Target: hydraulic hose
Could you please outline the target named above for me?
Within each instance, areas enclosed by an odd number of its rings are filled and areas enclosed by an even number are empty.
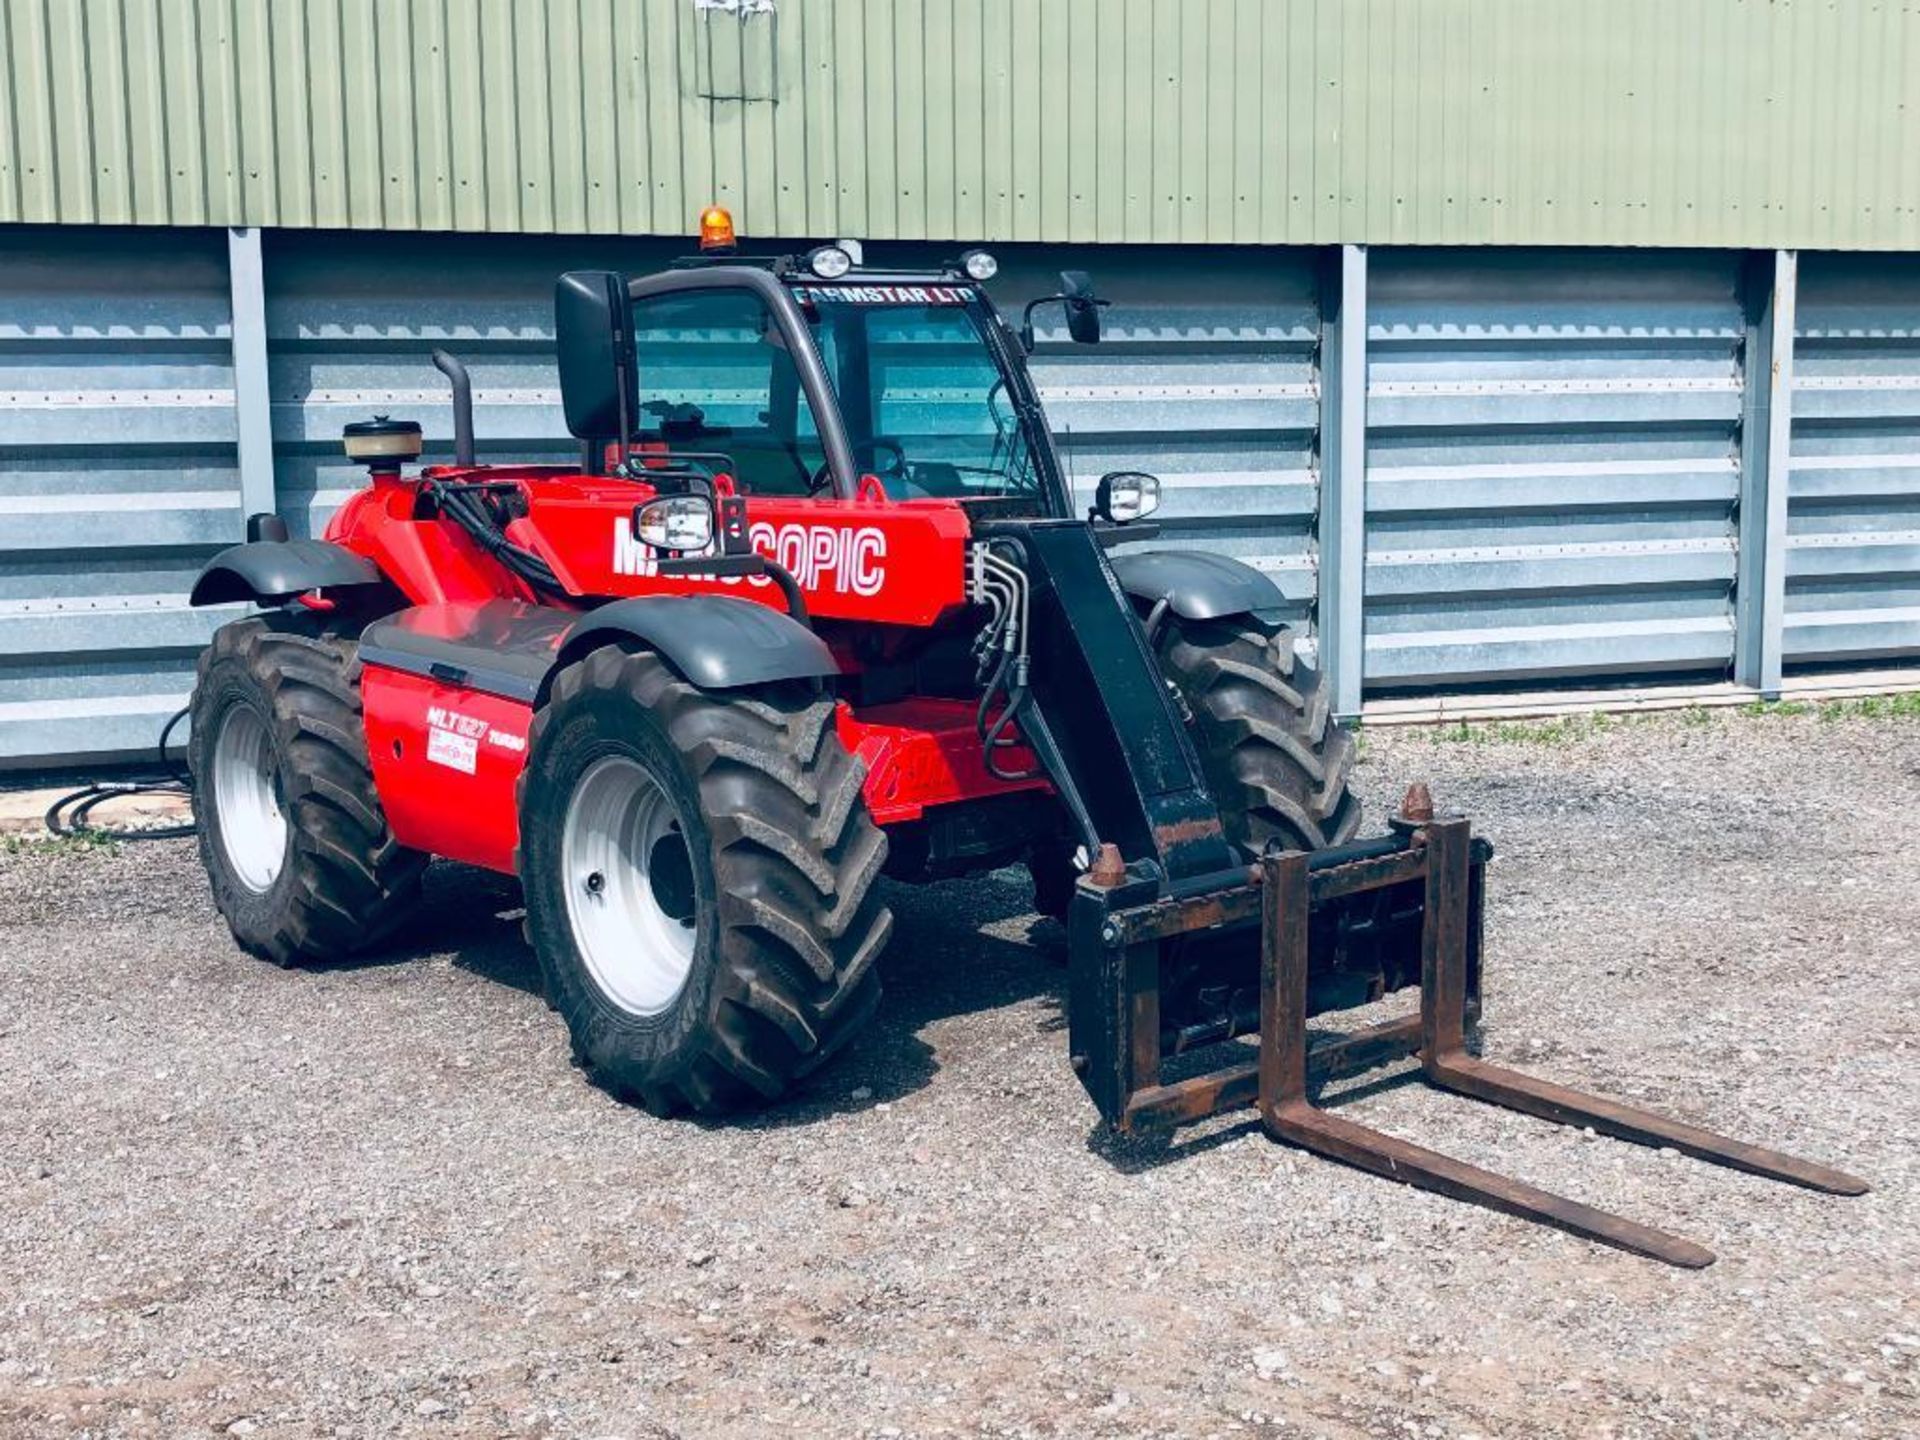
[[[183,763],[168,756],[170,736],[189,711],[184,706],[163,725],[156,754],[166,778],[152,781],[94,782],[59,798],[47,811],[43,822],[51,834],[62,837],[91,837],[116,841],[139,841],[183,838],[195,833],[197,826],[193,821],[141,829],[110,828],[91,822],[93,808],[113,799],[142,794],[191,797],[191,779]]]
[[[511,572],[535,589],[558,595],[566,592],[549,565],[540,556],[511,542],[468,490],[450,485],[433,485],[431,492],[445,514],[456,522],[477,543]]]

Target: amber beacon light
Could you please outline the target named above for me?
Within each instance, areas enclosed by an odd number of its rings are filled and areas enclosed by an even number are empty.
[[[701,250],[722,252],[734,249],[736,242],[733,219],[729,211],[720,205],[710,205],[701,212],[699,223],[699,243]]]

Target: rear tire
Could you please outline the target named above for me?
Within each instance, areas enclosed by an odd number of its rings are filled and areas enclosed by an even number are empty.
[[[862,767],[839,744],[832,700],[797,682],[723,694],[703,691],[678,676],[658,655],[606,646],[560,672],[530,731],[530,761],[521,783],[519,868],[526,895],[528,932],[579,1059],[606,1088],[665,1116],[686,1109],[712,1114],[777,1100],[845,1044],[875,1010],[881,993],[876,962],[892,927],[876,887],[887,844],[864,807]]]
[[[240,620],[219,629],[201,658],[192,703],[188,759],[194,782],[199,847],[216,904],[242,949],[279,965],[341,959],[382,939],[407,918],[417,899],[427,856],[398,845],[381,810],[368,761],[361,715],[357,644],[295,616]]]
[[[1157,643],[1163,669],[1191,710],[1193,736],[1229,838],[1254,857],[1270,843],[1309,851],[1345,842],[1355,833],[1361,817],[1360,804],[1348,788],[1354,753],[1351,735],[1331,719],[1330,693],[1319,672],[1296,658],[1294,632],[1283,625],[1242,615],[1211,621],[1185,621],[1169,616]]]

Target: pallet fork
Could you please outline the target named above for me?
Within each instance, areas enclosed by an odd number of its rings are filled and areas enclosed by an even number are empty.
[[[1120,1130],[1192,1121],[1253,1104],[1268,1137],[1394,1180],[1531,1220],[1681,1268],[1704,1268],[1716,1256],[1698,1244],[1381,1133],[1321,1109],[1309,1096],[1309,1080],[1348,1075],[1412,1055],[1428,1084],[1521,1112],[1832,1194],[1861,1195],[1870,1187],[1849,1174],[1487,1063],[1467,1052],[1467,1027],[1477,1016],[1484,865],[1491,853],[1462,817],[1435,815],[1425,786],[1411,788],[1391,838],[1319,853],[1268,853],[1236,885],[1172,898],[1145,898],[1111,856],[1081,881],[1070,920],[1074,967],[1074,1064],[1110,1123]],[[1315,911],[1393,887],[1419,895],[1419,1014],[1316,1044],[1308,1043],[1311,925]],[[1162,1084],[1159,991],[1160,947],[1183,936],[1257,923],[1260,937],[1259,1042],[1256,1060]],[[1098,986],[1110,986],[1106,1007],[1082,1006]]]

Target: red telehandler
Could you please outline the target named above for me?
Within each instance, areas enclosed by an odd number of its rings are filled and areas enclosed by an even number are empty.
[[[456,402],[454,462],[405,471],[423,449],[418,425],[381,417],[347,427],[345,448],[371,475],[317,540],[296,540],[269,514],[204,570],[192,602],[261,607],[221,629],[200,663],[189,751],[213,895],[242,947],[282,965],[338,957],[378,942],[409,913],[432,855],[519,876],[529,938],[579,1059],[604,1086],[663,1115],[776,1101],[854,1036],[876,1007],[891,919],[878,880],[949,877],[1025,861],[1039,908],[1067,922],[1071,1062],[1106,1123],[1126,1131],[1256,1104],[1269,1134],[1340,1160],[1687,1266],[1713,1258],[1698,1246],[1361,1128],[1313,1106],[1309,1082],[1415,1054],[1435,1085],[1840,1194],[1866,1188],[1851,1177],[1485,1065],[1464,1048],[1478,1005],[1485,844],[1415,791],[1383,836],[1358,840],[1349,742],[1265,575],[1203,550],[1152,547],[1158,480],[1132,471],[1102,476],[1087,515],[1077,514],[1027,365],[1035,309],[1059,304],[1075,343],[1098,342],[1104,302],[1078,271],[1011,326],[982,288],[997,266],[978,249],[925,273],[866,268],[843,244],[765,260],[737,255],[724,212],[707,214],[701,254],[655,275],[571,272],[556,287],[558,373],[578,466],[476,464],[465,367],[437,352]],[[1306,1019],[1418,985],[1420,1014],[1308,1047]],[[1213,1046],[1224,1059],[1213,1071],[1164,1081],[1161,1059]]]

